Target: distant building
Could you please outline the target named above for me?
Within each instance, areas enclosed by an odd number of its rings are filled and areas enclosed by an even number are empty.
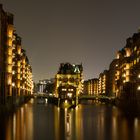
[[[61,63],[57,74],[56,73],[55,81],[56,79],[55,92],[56,96],[60,97],[61,98],[72,98],[77,96],[81,94],[82,92],[83,94],[83,68],[82,64],[78,65],[67,63]]]
[[[109,71],[108,70],[104,70],[105,71],[103,73],[100,73],[99,78],[98,93],[98,95],[107,95],[109,92]]]
[[[97,96],[99,93],[98,89],[99,83],[99,79],[95,78],[93,79],[92,80],[92,94]]]
[[[98,90],[99,80],[96,78],[92,79],[91,79],[84,81],[84,94],[89,95],[98,95]]]
[[[36,85],[36,92],[39,93],[53,93],[54,92],[54,88],[55,80],[53,77],[52,79],[48,79],[40,80],[39,81]]]

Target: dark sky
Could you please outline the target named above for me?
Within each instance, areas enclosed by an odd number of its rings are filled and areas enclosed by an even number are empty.
[[[23,47],[26,51],[33,69],[34,80],[53,78],[58,70],[60,62],[69,62],[73,63],[78,64],[82,62],[84,70],[84,78],[87,79],[92,78],[96,78],[104,69],[108,69],[110,63],[115,57],[117,51],[125,46],[126,38],[130,37],[133,33],[137,32],[140,25],[140,0],[135,1],[135,0],[83,0],[0,0],[5,10],[10,12],[14,14],[15,18],[14,22],[17,32],[22,38]]]

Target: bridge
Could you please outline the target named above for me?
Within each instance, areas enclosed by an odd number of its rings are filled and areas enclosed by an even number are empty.
[[[93,95],[82,95],[80,96],[79,97],[79,101],[86,100],[93,100],[102,102],[111,103],[115,103],[115,97],[110,97],[101,95],[97,96]]]
[[[93,95],[81,95],[79,96],[78,97],[78,101],[80,104],[80,101],[87,100],[93,100],[103,102],[109,103],[113,103],[114,105],[115,101],[115,97],[110,97],[101,95],[97,96]],[[33,97],[40,97],[47,98],[49,102],[53,102],[57,104],[58,100],[58,98],[54,96],[55,95],[51,93],[51,94],[42,93],[38,93],[33,95],[35,96]]]

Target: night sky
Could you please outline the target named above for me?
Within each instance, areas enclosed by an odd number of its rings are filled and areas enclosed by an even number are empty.
[[[135,0],[83,0],[0,0],[3,5],[4,10],[10,12],[14,14],[14,24],[16,28],[18,35],[22,37],[22,41],[23,47],[26,51],[33,69],[34,80],[37,81],[41,79],[46,79],[53,78],[57,72],[61,62],[68,62],[77,64],[82,63],[84,70],[84,79],[96,78],[104,69],[108,69],[110,63],[116,56],[117,51],[124,47],[126,42],[127,38],[132,36],[136,32],[140,26],[140,0],[135,1]]]

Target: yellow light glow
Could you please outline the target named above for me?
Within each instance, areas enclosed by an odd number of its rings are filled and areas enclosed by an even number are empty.
[[[121,58],[120,57],[119,51],[117,54],[117,59]]]
[[[8,77],[7,82],[8,85],[11,85],[12,81],[11,77]]]
[[[18,61],[17,66],[20,67],[20,61]]]
[[[134,49],[135,52],[137,50],[137,46],[135,46]]]
[[[138,86],[137,90],[140,90],[140,86]]]
[[[15,85],[15,83],[12,83],[13,88]]]
[[[13,76],[15,73],[15,71],[12,71]]]
[[[123,84],[124,83],[127,81],[123,80]]]
[[[127,77],[130,73],[129,70],[127,70],[126,73]]]
[[[12,66],[10,65],[7,66],[7,71],[8,73],[12,73]]]
[[[9,48],[8,51],[8,55],[12,55],[12,48]]]
[[[12,39],[10,37],[7,42],[8,47],[9,46],[12,46]]]
[[[20,68],[18,68],[17,72],[20,73]]]
[[[130,64],[126,64],[126,69],[130,69]]]
[[[18,82],[17,85],[18,88],[20,88],[20,82]]]
[[[66,91],[68,89],[62,89],[62,91]]]
[[[129,76],[126,77],[126,82],[129,82],[130,80]]]
[[[123,77],[126,77],[126,74],[124,72]]]
[[[8,37],[12,38],[13,36],[13,27],[14,29],[13,25],[8,25],[7,29],[7,33]]]
[[[137,62],[136,59],[135,61],[134,59],[134,66]]]
[[[68,95],[67,93],[68,97],[72,98],[70,97],[72,97],[72,93],[68,93]]]
[[[20,74],[17,74],[17,79],[20,79]]]
[[[12,64],[12,57],[9,56],[7,59],[7,62],[8,64]]]
[[[126,52],[126,56],[129,57],[130,57],[131,53],[129,49],[127,49]]]
[[[21,48],[19,46],[17,51],[19,55],[20,53],[21,55]]]

